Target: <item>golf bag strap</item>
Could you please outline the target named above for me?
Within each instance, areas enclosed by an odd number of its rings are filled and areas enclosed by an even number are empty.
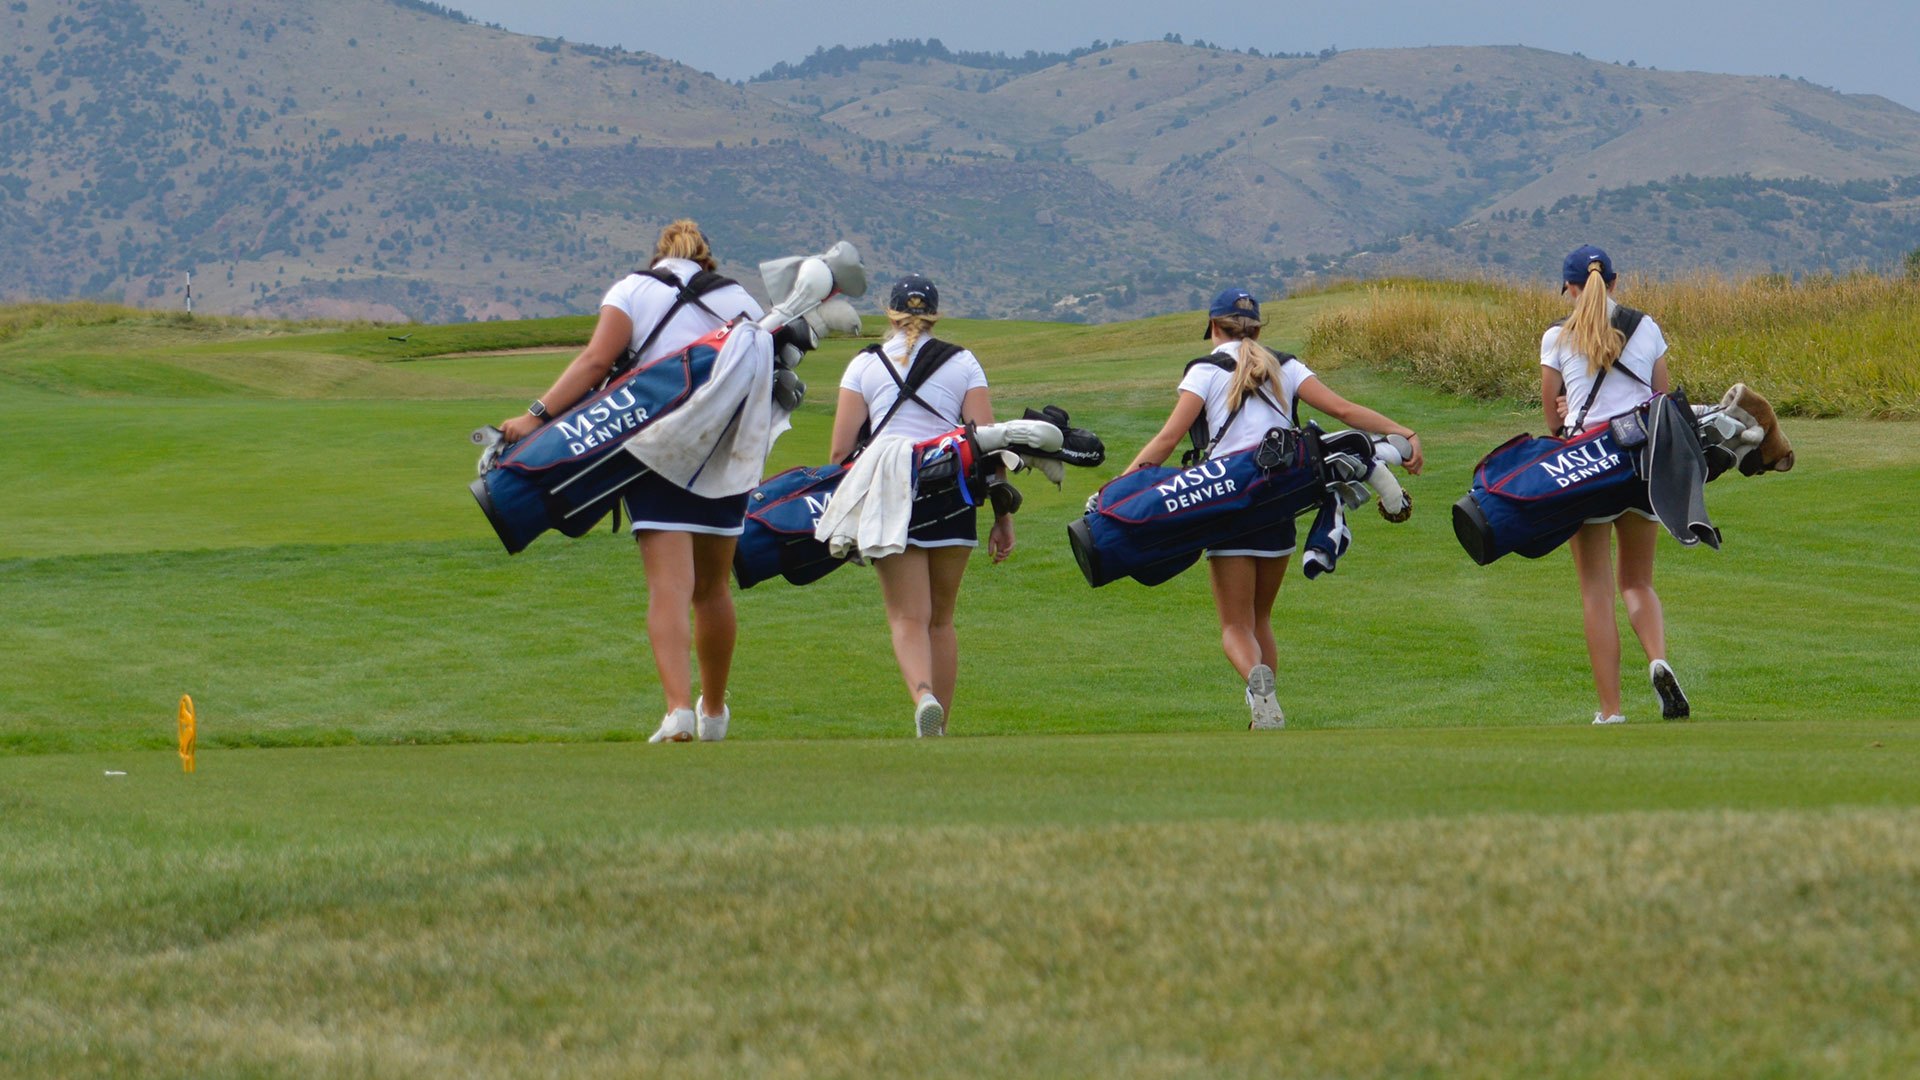
[[[1245,397],[1232,409],[1217,432],[1208,430],[1204,408],[1189,430],[1191,449],[1182,456],[1183,464],[1190,465],[1206,460],[1207,456],[1239,416],[1246,403]],[[1189,362],[1185,370],[1202,363],[1211,364],[1229,373],[1237,370],[1237,361],[1216,352]],[[1268,394],[1265,385],[1255,390],[1275,411],[1287,416],[1291,425],[1298,430],[1298,402],[1296,397],[1291,410],[1283,408]],[[1281,365],[1298,358],[1288,353],[1276,353],[1276,359]]]
[[[723,323],[728,321],[703,302],[703,297],[721,288],[738,283],[713,271],[701,269],[683,284],[670,270],[660,267],[634,271],[637,275],[649,278],[676,290],[677,296],[640,344],[623,355],[615,364],[609,375],[609,379],[631,369],[655,342],[668,324],[681,308],[689,304],[696,306]]]
[[[872,345],[860,351],[874,353],[881,362],[881,366],[895,382],[898,391],[896,400],[877,424],[864,425],[852,455],[843,464],[849,463],[877,437],[906,403],[911,401],[944,423],[961,426],[959,419],[949,420],[917,394],[943,364],[964,350],[959,346],[929,337],[915,356],[904,378],[895,370],[895,366],[886,355],[881,344]]]
[[[1625,367],[1617,357],[1615,363],[1602,369],[1591,385],[1577,418],[1561,430],[1564,436],[1578,435],[1584,428],[1584,422],[1608,373],[1618,367],[1624,369],[1629,376],[1652,389],[1650,385],[1630,368]],[[1646,315],[1642,312],[1619,305],[1610,321],[1613,328],[1622,333],[1624,341],[1631,338]],[[1564,325],[1564,319],[1552,324],[1556,326]]]

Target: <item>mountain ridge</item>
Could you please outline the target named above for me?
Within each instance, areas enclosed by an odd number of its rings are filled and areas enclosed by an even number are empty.
[[[1520,47],[1447,47],[1261,55],[1161,40],[1017,57],[913,48],[831,50],[736,86],[656,54],[516,35],[422,0],[246,0],[178,6],[122,0],[13,0],[0,9],[13,34],[0,53],[0,241],[22,256],[0,267],[0,295],[98,295],[172,305],[189,268],[202,309],[463,320],[591,310],[609,280],[643,261],[662,220],[695,213],[739,276],[761,259],[852,237],[879,275],[916,269],[939,276],[971,314],[1103,319],[1181,308],[1229,278],[1272,292],[1309,277],[1414,266],[1518,273],[1582,225],[1637,243],[1625,257],[1650,269],[1812,270],[1889,265],[1920,240],[1920,115],[1888,101],[1776,78],[1653,71]],[[1757,188],[1691,214],[1664,192],[1622,197],[1691,174],[1761,183],[1827,185],[1811,196]]]

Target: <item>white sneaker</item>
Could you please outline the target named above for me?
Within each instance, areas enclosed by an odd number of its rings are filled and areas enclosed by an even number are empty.
[[[945,714],[944,709],[936,698],[930,693],[922,696],[914,714],[914,719],[917,737],[928,737],[943,736],[945,732]]]
[[[1650,665],[1650,680],[1661,701],[1663,719],[1684,719],[1690,717],[1690,706],[1670,666],[1663,660],[1653,660]]]
[[[1623,714],[1616,714],[1609,716],[1597,711],[1592,722],[1594,726],[1601,726],[1619,724],[1625,723],[1626,719]]]
[[[1275,695],[1276,682],[1273,670],[1266,665],[1260,664],[1253,667],[1248,675],[1246,697],[1251,715],[1249,730],[1275,730],[1285,728],[1285,718]]]
[[[649,743],[678,742],[694,741],[696,735],[696,715],[694,709],[684,709],[671,710],[663,719],[658,730],[649,739]]]
[[[721,741],[725,738],[730,720],[730,707],[723,703],[723,713],[718,717],[709,717],[704,711],[704,696],[697,699],[696,706],[698,735],[699,741],[716,742]]]

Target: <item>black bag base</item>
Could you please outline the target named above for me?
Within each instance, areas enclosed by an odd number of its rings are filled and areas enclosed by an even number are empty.
[[[1095,587],[1105,583],[1099,572],[1099,555],[1093,543],[1086,517],[1081,517],[1070,522],[1067,527],[1071,551],[1079,567],[1089,584]]]
[[[495,500],[484,476],[470,483],[470,492],[509,555],[520,553],[541,533],[550,527],[542,507],[538,505],[537,495],[529,494],[518,520],[503,512]]]
[[[1469,494],[1458,500],[1452,507],[1452,519],[1455,535],[1461,546],[1476,564],[1482,566],[1489,565],[1498,558],[1492,529],[1477,501]]]

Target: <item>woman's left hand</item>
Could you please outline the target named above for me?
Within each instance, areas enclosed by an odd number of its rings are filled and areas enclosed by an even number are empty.
[[[520,441],[538,430],[544,421],[528,413],[521,413],[502,422],[499,426],[507,442],[511,443]]]
[[[1015,545],[1015,533],[1012,515],[1002,515],[996,517],[988,538],[988,547],[994,563],[1002,562],[1013,550]]]

